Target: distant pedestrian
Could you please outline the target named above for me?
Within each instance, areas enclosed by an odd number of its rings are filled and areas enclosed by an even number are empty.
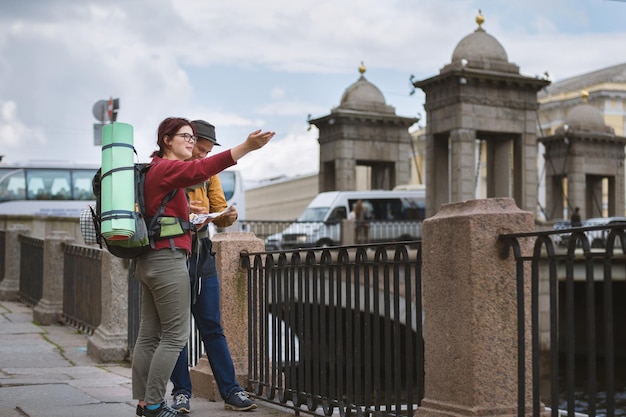
[[[575,207],[574,212],[571,216],[570,221],[571,226],[574,227],[578,227],[582,226],[582,224],[580,212],[580,207]]]
[[[357,244],[363,244],[369,242],[369,219],[370,217],[368,208],[365,205],[362,200],[359,199],[355,204],[352,209],[348,217],[348,219],[355,221],[355,239]]]

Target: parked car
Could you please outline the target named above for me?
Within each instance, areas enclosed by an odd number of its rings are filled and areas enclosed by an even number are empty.
[[[607,239],[611,229],[605,229],[601,230],[593,230],[585,231],[585,234],[590,244],[591,248],[602,248],[606,247]],[[618,224],[623,224],[626,229],[626,217],[599,217],[597,218],[590,218],[582,221],[582,225],[578,227],[585,227],[600,226]],[[565,247],[569,244],[570,233],[559,234],[554,236],[554,242],[560,246]],[[570,221],[562,221],[555,223],[554,228],[556,230],[570,229],[573,228]],[[620,242],[616,242],[616,246],[620,246]]]

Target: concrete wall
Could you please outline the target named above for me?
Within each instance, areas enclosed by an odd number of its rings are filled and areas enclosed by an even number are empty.
[[[71,217],[34,216],[0,215],[0,230],[9,230],[14,225],[20,225],[26,227],[30,230],[30,236],[41,238],[58,231],[66,232],[79,244],[85,244],[80,232],[79,219]]]

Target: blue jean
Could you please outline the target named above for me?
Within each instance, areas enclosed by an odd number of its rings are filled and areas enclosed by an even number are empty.
[[[242,390],[236,379],[234,366],[232,359],[221,324],[220,301],[220,290],[219,279],[217,275],[212,277],[201,278],[201,291],[192,307],[192,313],[203,342],[206,354],[222,398],[227,399],[232,392]],[[191,397],[192,387],[188,363],[188,349],[186,345],[179,355],[178,360],[170,378],[174,386],[172,395],[183,393]]]

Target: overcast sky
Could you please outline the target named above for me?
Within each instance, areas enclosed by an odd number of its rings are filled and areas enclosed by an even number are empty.
[[[52,159],[100,164],[100,148],[94,145],[94,103],[112,97],[121,99],[118,120],[133,125],[135,144],[141,161],[147,161],[156,144],[156,129],[161,120],[169,116],[201,118],[214,123],[222,149],[236,145],[255,129],[274,130],[277,134],[270,144],[240,161],[238,165],[247,181],[312,173],[318,171],[318,130],[309,128],[306,118],[324,116],[339,104],[344,90],[359,78],[358,67],[363,61],[367,69],[365,77],[379,88],[398,115],[425,119],[421,90],[412,95],[409,78],[423,79],[436,75],[450,60],[457,43],[476,29],[475,16],[480,8],[485,18],[483,28],[502,43],[510,61],[518,65],[523,75],[534,76],[548,71],[556,81],[626,61],[626,2],[605,0],[363,0],[357,1],[337,0],[0,0],[0,151],[5,163]]]

